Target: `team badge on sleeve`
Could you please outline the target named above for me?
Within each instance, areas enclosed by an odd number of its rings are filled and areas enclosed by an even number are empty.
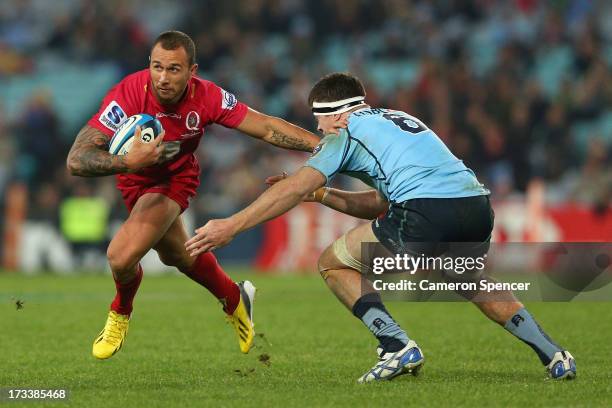
[[[117,102],[113,100],[106,108],[102,113],[98,119],[104,126],[113,131],[116,131],[123,122],[127,119],[127,115]]]
[[[234,108],[237,104],[237,98],[233,94],[228,92],[223,89],[221,89],[222,103],[222,109],[228,109],[230,110]]]
[[[321,151],[325,144],[326,143],[321,143],[317,145],[313,150],[310,157],[312,157],[314,156]]]

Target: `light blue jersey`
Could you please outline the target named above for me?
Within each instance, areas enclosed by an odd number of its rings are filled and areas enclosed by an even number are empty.
[[[313,168],[325,175],[328,181],[338,173],[346,174],[359,179],[380,192],[383,197],[390,202],[398,203],[417,198],[458,198],[491,194],[477,179],[473,171],[466,167],[462,161],[455,157],[434,132],[428,128],[419,120],[403,112],[386,109],[365,108],[355,111],[349,116],[348,129],[341,131],[339,135],[327,135],[321,142],[305,165]]]

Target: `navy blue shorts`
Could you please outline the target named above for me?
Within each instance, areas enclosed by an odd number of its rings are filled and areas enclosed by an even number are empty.
[[[439,256],[448,252],[449,243],[465,243],[465,245],[454,245],[461,253],[455,255],[474,255],[483,254],[488,251],[494,222],[494,213],[490,205],[489,196],[475,196],[463,198],[432,198],[414,199],[399,203],[393,203],[386,214],[380,218],[372,222],[372,228],[375,235],[384,247],[393,253],[406,253],[414,255]]]

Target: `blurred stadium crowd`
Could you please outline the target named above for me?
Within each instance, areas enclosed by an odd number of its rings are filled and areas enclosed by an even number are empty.
[[[218,83],[257,110],[277,115],[313,131],[315,125],[305,100],[313,81],[329,71],[348,70],[358,74],[367,83],[369,104],[403,110],[427,122],[492,191],[496,199],[524,193],[531,179],[546,181],[548,202],[579,201],[606,211],[612,195],[612,1],[579,0],[547,1],[441,0],[436,2],[413,0],[289,0],[171,1],[4,0],[0,5],[0,195],[2,208],[10,185],[19,181],[28,187],[28,220],[53,224],[63,232],[62,209],[75,197],[93,198],[104,204],[103,217],[119,220],[126,215],[112,178],[82,179],[68,176],[63,163],[76,132],[97,109],[106,90],[128,73],[146,67],[150,43],[161,30],[174,29],[185,31],[196,40],[201,75]],[[197,222],[236,211],[260,193],[265,176],[296,168],[305,156],[275,149],[214,125],[204,139],[199,152],[203,173],[199,195],[193,203],[193,214]]]

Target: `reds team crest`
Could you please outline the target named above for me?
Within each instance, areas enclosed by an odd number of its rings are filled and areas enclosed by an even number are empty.
[[[191,111],[187,114],[185,123],[188,130],[198,130],[198,127],[200,123],[200,118],[197,112],[193,111]]]

